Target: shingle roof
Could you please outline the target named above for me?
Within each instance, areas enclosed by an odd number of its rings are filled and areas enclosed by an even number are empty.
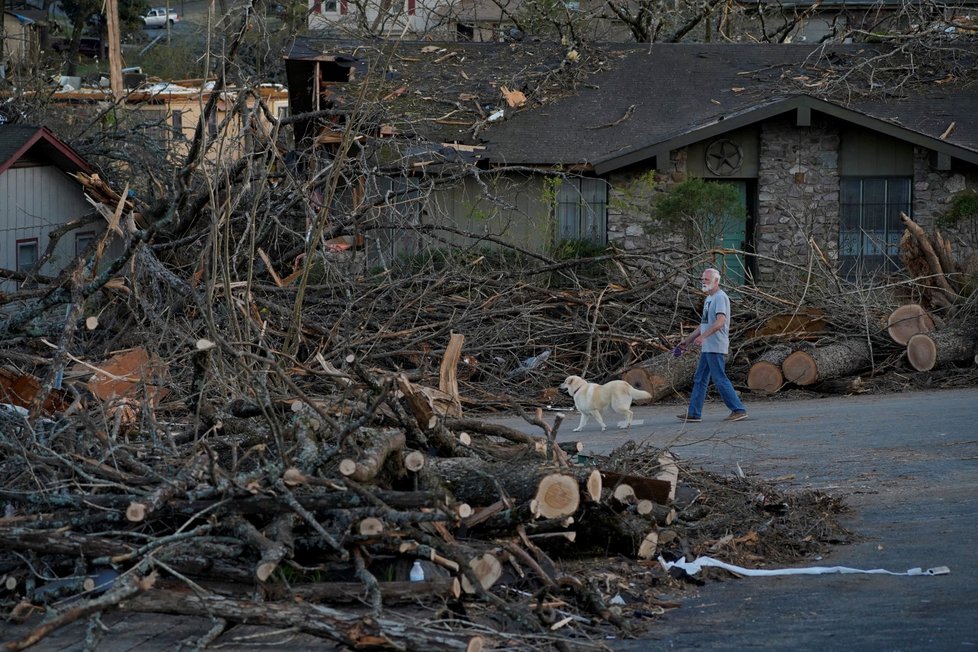
[[[624,47],[610,54],[609,68],[594,75],[578,93],[553,104],[518,114],[486,131],[491,160],[513,164],[603,164],[606,169],[613,166],[612,162],[663,143],[678,144],[684,134],[695,140],[696,131],[709,127],[756,112],[758,116],[796,109],[800,98],[818,98],[826,87],[817,75],[830,67],[816,55],[824,51],[809,45],[725,44],[657,44],[640,48]],[[890,127],[894,135],[914,136],[954,150],[951,155],[961,155],[978,163],[978,84],[933,83],[910,97],[887,100],[811,100],[813,110],[836,111],[842,119],[862,119],[867,126]],[[825,54],[838,67],[841,55],[871,56],[871,48],[864,46],[838,46]],[[972,66],[978,66],[978,53],[971,52]],[[953,122],[956,126],[944,139],[940,138]],[[806,61],[816,68],[802,67]]]
[[[829,81],[839,80],[853,60],[878,54],[871,45],[699,44],[613,44],[582,50],[576,58],[568,57],[566,45],[529,40],[517,43],[343,42],[329,39],[298,38],[286,49],[287,64],[338,56],[355,58],[359,80],[370,66],[385,120],[404,135],[414,134],[434,141],[488,145],[482,160],[515,165],[594,165],[604,171],[653,155],[664,146],[676,147],[710,136],[704,130],[722,131],[726,125],[737,126],[803,107],[934,147],[943,147],[949,155],[978,162],[978,83],[952,83],[938,78],[898,99],[868,100],[855,93],[841,99],[828,96]],[[507,107],[500,88],[522,91],[528,98],[523,107]],[[962,49],[959,65],[978,70],[978,51]],[[357,95],[357,84],[333,89],[347,107]],[[301,76],[310,72],[301,67],[288,75],[291,89],[301,89]],[[501,109],[505,109],[506,120],[486,121]],[[295,102],[303,94],[292,92],[289,100]],[[956,127],[941,140],[952,121]],[[310,109],[293,105],[299,112]]]

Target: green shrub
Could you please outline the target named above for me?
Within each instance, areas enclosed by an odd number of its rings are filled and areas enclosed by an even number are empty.
[[[978,190],[970,189],[959,193],[951,199],[949,207],[947,211],[937,219],[937,225],[942,228],[963,226],[964,221],[973,224],[978,221]]]
[[[689,245],[706,251],[716,246],[722,235],[726,224],[732,219],[744,221],[746,217],[737,188],[728,184],[709,182],[699,178],[691,178],[673,187],[667,194],[657,197],[654,203],[655,216],[666,228],[683,235]]]

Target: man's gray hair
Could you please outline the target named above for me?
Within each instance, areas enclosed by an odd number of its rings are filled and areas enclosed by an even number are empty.
[[[719,270],[712,268],[707,268],[704,272],[706,275],[716,280],[718,285],[720,281],[721,277]]]

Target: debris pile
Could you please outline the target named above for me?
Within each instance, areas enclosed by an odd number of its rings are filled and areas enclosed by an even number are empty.
[[[290,427],[264,432],[252,426],[264,419],[258,406],[238,406],[236,420],[199,432],[177,423],[161,423],[156,437],[130,426],[111,434],[88,413],[75,420],[44,418],[29,423],[20,412],[0,412],[4,515],[0,521],[0,603],[15,623],[44,611],[44,622],[7,649],[18,649],[60,626],[112,609],[192,615],[209,614],[219,622],[214,638],[240,621],[287,627],[352,646],[460,650],[565,638],[583,641],[634,634],[651,624],[650,616],[679,605],[662,594],[679,592],[682,585],[658,568],[655,557],[722,553],[730,561],[757,564],[799,559],[848,538],[834,520],[843,504],[814,492],[787,496],[769,485],[741,478],[729,480],[686,468],[667,451],[629,444],[606,459],[575,454],[576,442],[556,442],[561,418],[548,425],[539,413],[527,418],[542,429],[538,437],[477,420],[444,416],[433,425],[418,416],[424,390],[403,378],[336,375],[349,397],[327,409],[277,407]]]

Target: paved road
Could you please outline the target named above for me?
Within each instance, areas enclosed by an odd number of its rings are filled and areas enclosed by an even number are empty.
[[[838,575],[747,578],[705,585],[698,595],[654,625],[652,646],[664,649],[742,650],[749,647],[776,650],[978,650],[978,457],[978,390],[967,389],[749,404],[751,420],[727,424],[720,420],[727,412],[721,404],[708,404],[703,423],[683,425],[673,416],[682,410],[672,406],[638,408],[635,415],[645,423],[629,432],[614,429],[602,433],[592,423],[580,434],[590,450],[603,454],[630,438],[670,446],[687,462],[722,473],[733,473],[738,464],[744,472],[768,479],[794,475],[791,484],[845,495],[856,513],[843,524],[867,539],[861,543],[834,548],[820,564],[903,571],[913,567],[949,566],[952,574],[936,577],[901,577],[866,575]],[[616,650],[650,650],[650,641],[614,642]],[[559,431],[568,440],[578,417],[572,413]]]
[[[635,416],[645,422],[629,431],[599,431],[592,425],[579,435],[591,451],[605,453],[629,439],[647,440],[659,446],[668,444],[686,462],[724,474],[736,469],[768,479],[794,475],[789,484],[844,494],[856,511],[844,524],[866,540],[834,549],[819,564],[903,571],[912,567],[950,566],[951,574],[937,577],[902,577],[863,575],[836,575],[741,579],[707,583],[695,597],[682,596],[683,607],[665,615],[642,641],[604,641],[613,649],[634,652],[656,649],[689,650],[831,650],[860,651],[975,650],[978,646],[978,549],[975,545],[978,512],[978,389],[888,395],[749,403],[751,420],[728,424],[720,420],[727,412],[718,404],[708,404],[704,423],[684,425],[676,421],[677,406],[639,407]],[[102,620],[110,629],[98,650],[107,652],[169,650],[185,637],[202,634],[210,625],[207,619],[111,614]],[[83,623],[52,634],[36,650],[81,650],[84,634]],[[302,637],[285,644],[292,651],[330,649],[330,644]],[[26,631],[27,627],[6,628],[0,621],[0,643]],[[282,649],[268,638],[253,640],[247,649]],[[578,420],[572,413],[561,429],[561,439],[568,439]],[[533,427],[519,419],[500,420],[532,433]],[[250,628],[234,628],[238,636]]]

